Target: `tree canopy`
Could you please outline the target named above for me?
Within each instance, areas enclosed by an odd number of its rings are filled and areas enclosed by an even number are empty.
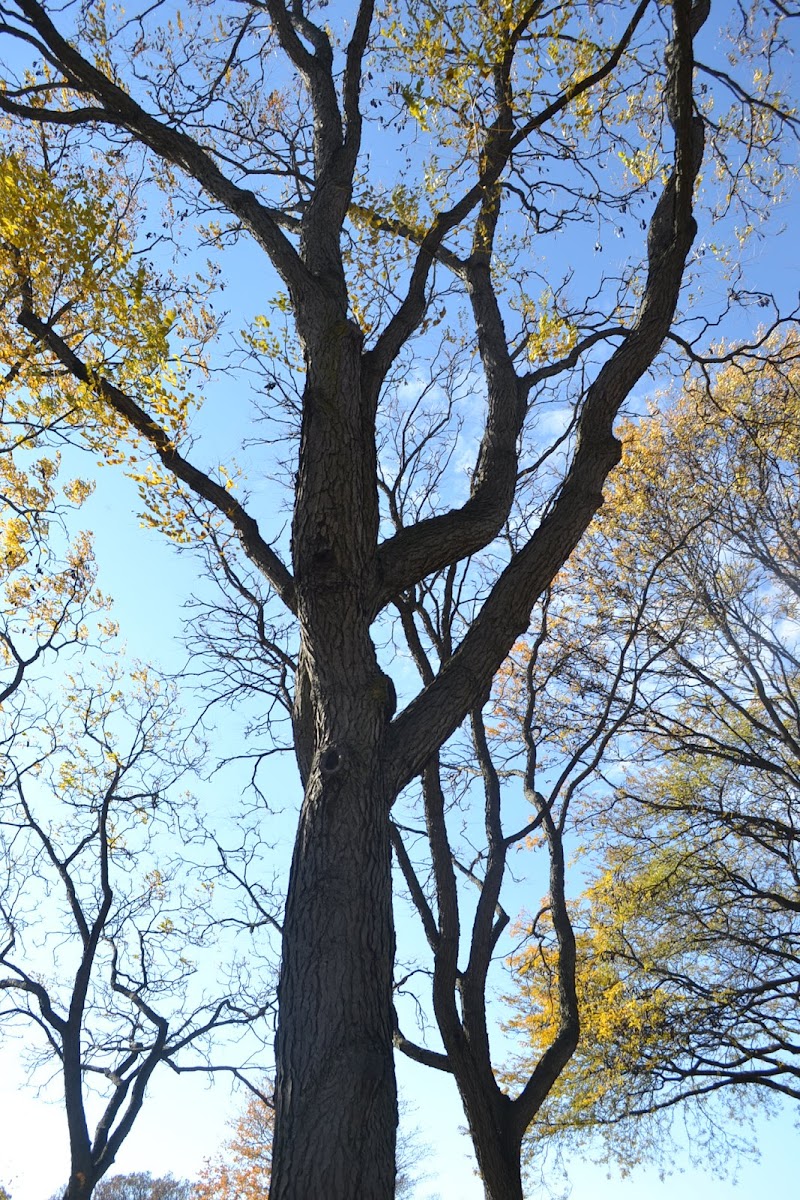
[[[191,1200],[195,1193],[193,1186],[189,1181],[176,1179],[171,1175],[156,1177],[149,1172],[135,1172],[110,1176],[100,1181],[94,1192],[95,1200]]]
[[[252,1094],[234,1124],[232,1134],[215,1157],[206,1162],[195,1190],[196,1200],[256,1200],[267,1195],[270,1183],[274,1113],[273,1109],[259,1096]]]
[[[688,1108],[703,1155],[727,1153],[718,1114],[731,1104],[741,1112],[771,1096],[798,1097],[796,841],[797,759],[797,456],[798,344],[795,333],[771,347],[771,362],[757,366],[740,359],[715,373],[710,389],[695,388],[628,434],[627,467],[618,475],[597,528],[584,545],[576,575],[607,595],[596,625],[605,637],[604,661],[585,648],[600,645],[590,637],[579,648],[580,612],[566,608],[553,637],[577,679],[590,668],[598,694],[608,695],[611,671],[621,680],[616,703],[624,713],[606,769],[614,789],[595,777],[580,808],[579,832],[591,822],[599,832],[584,842],[591,882],[576,913],[583,1043],[533,1127],[536,1134],[574,1141],[599,1136],[628,1166],[643,1155],[665,1156],[664,1133],[676,1104]],[[513,1020],[537,1042],[553,1020],[551,989],[535,952],[519,956],[521,1015]],[[681,514],[677,498],[688,495],[691,505]],[[589,719],[582,695],[575,708]]]

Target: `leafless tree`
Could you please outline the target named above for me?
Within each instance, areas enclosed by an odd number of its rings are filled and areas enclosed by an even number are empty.
[[[140,1112],[149,1080],[158,1067],[182,1071],[236,1069],[236,1040],[269,1011],[273,996],[262,978],[259,996],[249,996],[245,967],[231,947],[215,952],[211,889],[187,867],[185,842],[193,836],[191,809],[183,796],[177,808],[172,792],[193,764],[179,728],[173,693],[140,669],[128,690],[113,668],[105,677],[80,677],[77,667],[61,700],[17,694],[4,706],[0,794],[0,1026],[4,1035],[23,1034],[32,1071],[61,1075],[71,1162],[65,1200],[87,1200],[112,1164]],[[202,965],[212,970],[213,985],[200,981]]]

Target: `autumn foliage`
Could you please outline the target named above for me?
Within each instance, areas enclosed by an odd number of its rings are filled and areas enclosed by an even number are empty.
[[[796,800],[800,771],[797,737],[798,509],[800,498],[797,446],[800,347],[794,334],[767,344],[758,362],[746,358],[720,364],[709,389],[697,385],[627,433],[625,467],[616,478],[596,527],[562,580],[563,602],[550,628],[549,656],[560,660],[559,687],[572,678],[570,736],[596,719],[596,697],[613,698],[606,720],[614,735],[601,769],[589,775],[573,814],[575,836],[582,844],[578,868],[590,882],[571,908],[577,935],[582,1042],[532,1126],[531,1154],[537,1141],[555,1139],[562,1147],[588,1143],[629,1167],[643,1158],[664,1162],[675,1106],[692,1129],[695,1155],[722,1163],[735,1147],[747,1111],[777,1095],[800,1097],[796,1004]],[[552,983],[553,939],[545,913],[521,928],[524,947],[512,962],[517,981],[510,1027],[522,1034],[520,1058],[510,1077],[547,1043],[558,1014]],[[503,732],[510,730],[520,683],[517,669],[499,695]],[[596,588],[595,609],[571,607],[570,592]],[[720,1115],[736,1112],[738,1126],[723,1134]],[[539,676],[552,705],[564,693]]]
[[[195,1200],[264,1200],[268,1193],[271,1174],[271,1160],[274,1117],[273,1110],[258,1096],[253,1095],[249,1100],[242,1113],[234,1122],[232,1135],[214,1158],[206,1162],[195,1188]]]

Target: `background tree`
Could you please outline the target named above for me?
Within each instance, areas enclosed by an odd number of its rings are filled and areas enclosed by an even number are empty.
[[[254,1094],[249,1097],[245,1107],[233,1124],[233,1133],[216,1156],[206,1162],[193,1194],[200,1200],[258,1200],[268,1194],[270,1184],[274,1119],[274,1107],[263,1097]]]
[[[395,1184],[390,810],[402,789],[427,769],[465,718],[486,703],[493,678],[599,506],[605,479],[620,456],[613,423],[671,335],[690,345],[707,331],[697,308],[679,331],[678,301],[697,231],[697,182],[707,140],[709,203],[753,215],[762,199],[774,202],[795,120],[775,87],[783,6],[755,6],[704,63],[698,50],[709,2],[567,4],[555,15],[542,4],[462,5],[451,13],[418,1],[380,14],[368,0],[322,24],[314,6],[261,0],[164,20],[160,7],[116,15],[92,8],[73,24],[32,0],[14,0],[3,8],[0,32],[11,68],[0,98],[9,125],[2,205],[3,353],[14,412],[48,414],[43,437],[72,430],[139,479],[153,519],[178,539],[222,550],[221,576],[266,668],[276,668],[267,703],[291,700],[294,748],[304,793],[283,926],[272,1195],[391,1196]],[[217,252],[238,241],[265,256],[259,307],[245,334],[249,367],[261,366],[271,420],[258,471],[289,479],[293,513],[290,545],[279,520],[240,490],[214,448],[196,443],[189,371],[175,376],[174,358],[191,365],[217,332],[214,319],[193,307],[149,247],[155,187],[168,194],[164,236],[191,252],[194,223]],[[452,646],[413,696],[386,675],[395,607],[423,588],[434,599],[453,572],[472,567],[473,606],[452,634]],[[397,495],[412,492],[419,447],[454,440],[461,426],[471,442],[468,482],[454,463],[441,489],[398,511]],[[502,1164],[520,1145],[527,1107],[497,1102],[489,1139],[475,1143],[489,1195],[509,1195]],[[387,452],[399,413],[409,415],[410,456],[397,461]],[[576,262],[585,246],[587,269],[572,275],[556,242],[568,227]],[[626,261],[604,259],[603,242],[624,236]],[[747,63],[747,85],[736,79],[736,58]],[[575,1030],[558,1049],[566,1061]]]
[[[0,801],[0,1025],[5,1035],[24,1033],[31,1069],[56,1064],[62,1078],[71,1163],[65,1200],[87,1200],[112,1164],[141,1108],[150,1077],[163,1064],[177,1071],[214,1069],[208,1053],[216,1038],[245,1029],[268,1009],[270,996],[251,999],[233,953],[215,959],[215,991],[194,982],[198,956],[208,952],[213,931],[209,892],[187,872],[178,837],[192,831],[186,796],[176,809],[170,793],[191,766],[190,745],[179,733],[173,693],[140,669],[126,692],[113,665],[104,677],[83,679],[76,669],[62,699],[17,691],[4,705]]]
[[[578,627],[574,647],[566,645],[569,586],[546,593],[534,614],[538,627],[530,642],[518,643],[496,681],[488,719],[479,709],[473,712],[469,739],[448,744],[447,760],[429,764],[422,781],[424,829],[397,810],[392,833],[397,860],[411,903],[421,919],[432,957],[430,1014],[413,980],[425,966],[415,959],[405,971],[401,993],[413,992],[429,1023],[438,1028],[443,1050],[411,1038],[398,1026],[396,1044],[408,1057],[453,1075],[464,1103],[474,1144],[482,1147],[484,1159],[495,1153],[494,1188],[502,1177],[508,1195],[521,1194],[520,1145],[502,1137],[503,1127],[528,1128],[572,1054],[587,997],[585,987],[576,992],[576,941],[570,908],[565,842],[572,834],[575,804],[584,812],[583,795],[636,706],[622,663],[634,639],[630,630],[615,673],[605,630],[593,644]],[[535,861],[524,871],[532,886],[545,890],[539,910],[512,928],[517,944],[526,944],[520,962],[539,956],[547,976],[538,985],[548,991],[547,1021],[540,1022],[532,1056],[529,1049],[513,1078],[495,1067],[489,1033],[489,981],[502,937],[509,927],[508,909],[518,871],[509,858],[524,848]],[[456,586],[423,625],[437,656],[445,659],[447,631],[472,600],[465,588]],[[571,652],[576,656],[604,654],[604,674],[589,695],[579,684]],[[412,634],[413,619],[427,616],[424,600],[404,611],[405,623],[422,678],[432,669],[421,638]],[[603,611],[583,593],[572,616]],[[483,795],[483,823],[470,819],[479,788]],[[588,590],[603,594],[602,580],[589,574]],[[578,967],[577,982],[585,985],[585,972]],[[615,601],[608,594],[602,600],[613,608]]]
[[[632,702],[617,751],[626,773],[604,805],[601,838],[588,848],[594,876],[579,917],[579,975],[586,1040],[542,1112],[534,1133],[572,1143],[599,1134],[609,1151],[628,1165],[643,1155],[662,1157],[672,1108],[680,1103],[696,1123],[695,1147],[725,1155],[721,1114],[773,1096],[800,1097],[797,1051],[797,727],[798,479],[797,463],[798,343],[795,334],[764,347],[761,361],[737,359],[630,435],[632,453],[614,488],[596,535],[585,544],[582,570],[615,595],[604,615],[606,646],[617,644],[626,627],[621,595],[641,596],[641,617],[626,670]],[[551,988],[535,955],[526,950],[519,958],[521,1016],[514,1021],[538,1044],[553,1024]],[[599,788],[586,799],[581,821],[598,820]],[[682,516],[675,498],[688,494],[691,505]],[[595,677],[605,666],[593,659]],[[566,626],[575,639],[581,626]]]
[[[192,1200],[194,1193],[192,1184],[188,1181],[175,1179],[172,1175],[154,1178],[150,1172],[134,1172],[120,1175],[109,1176],[100,1181],[94,1192],[95,1200]],[[60,1200],[60,1192],[51,1200]]]
[[[96,587],[96,572],[91,538],[84,533],[70,540],[66,532],[66,513],[80,505],[91,491],[91,485],[81,479],[61,480],[59,456],[29,455],[27,463],[18,463],[16,454],[28,439],[25,433],[11,423],[0,425],[0,537],[3,543],[0,558],[0,705],[24,687],[27,678],[54,664],[56,657],[86,645],[90,620],[107,607],[107,601]]]

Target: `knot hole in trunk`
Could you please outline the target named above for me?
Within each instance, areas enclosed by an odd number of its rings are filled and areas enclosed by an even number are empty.
[[[323,777],[328,778],[337,774],[342,768],[344,764],[344,756],[336,746],[330,746],[321,752],[319,763],[320,772]]]

